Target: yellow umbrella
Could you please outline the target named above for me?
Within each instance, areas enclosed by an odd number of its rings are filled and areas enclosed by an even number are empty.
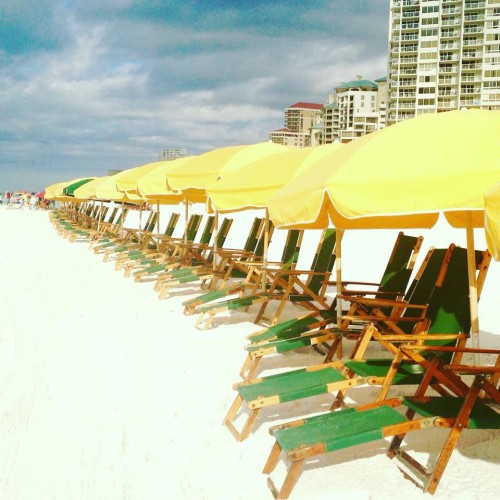
[[[253,208],[267,208],[268,199],[279,190],[283,188],[288,181],[317,161],[327,155],[332,154],[340,148],[342,144],[330,144],[316,147],[285,150],[250,163],[245,164],[231,172],[227,173],[221,178],[207,188],[209,208],[215,209],[221,213],[238,211]]]
[[[81,200],[88,200],[96,198],[96,190],[98,186],[107,180],[111,176],[105,176],[99,177],[94,179],[87,183],[81,186],[74,191],[74,198]]]
[[[280,192],[273,197],[270,203],[271,217],[278,227],[299,224],[311,227],[322,227],[328,223],[328,214],[336,227],[343,229],[354,228],[432,227],[441,212],[454,227],[465,227],[467,231],[472,329],[473,334],[479,332],[477,313],[477,294],[474,273],[474,246],[473,227],[482,227],[484,223],[484,191],[500,180],[500,111],[468,110],[434,114],[425,114],[378,131],[345,145],[338,154],[320,161],[303,174],[296,177]],[[477,343],[477,334],[472,337]]]
[[[268,225],[268,215],[267,204],[269,197],[280,189],[294,176],[322,157],[339,149],[340,144],[332,144],[313,148],[307,148],[284,150],[249,163],[243,164],[238,168],[228,172],[207,188],[208,202],[209,209],[214,209],[221,213],[262,208],[266,209],[266,225]],[[268,234],[266,230],[265,237],[265,250],[263,258],[263,272],[262,285],[265,286],[267,256]]]
[[[183,191],[194,198],[198,196],[200,200],[206,200],[206,189],[224,174],[238,169],[245,165],[274,154],[287,151],[289,148],[273,143],[259,143],[250,145],[243,145],[217,149],[200,155],[188,158],[186,162],[179,163],[170,168],[166,177],[167,187],[173,191]]]
[[[137,179],[137,187],[138,193],[147,199],[158,201],[165,204],[175,204],[184,200],[185,196],[181,193],[171,191],[167,188],[166,179],[169,169],[174,168],[181,164],[186,163],[192,159],[192,157],[188,157],[184,158],[180,158],[172,161],[159,162],[162,164],[156,168],[143,175]]]

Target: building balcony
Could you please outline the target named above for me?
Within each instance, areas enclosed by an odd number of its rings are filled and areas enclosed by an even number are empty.
[[[484,14],[476,13],[472,13],[470,14],[466,14],[464,17],[464,22],[471,22],[480,21],[484,20],[485,17]]]
[[[438,70],[442,73],[457,73],[458,71],[458,67],[456,66],[453,66],[449,67],[442,67]]]
[[[474,1],[472,2],[466,2],[464,6],[464,9],[467,10],[484,8],[486,6],[486,2],[482,1]]]
[[[474,33],[474,34],[478,33],[482,33],[484,32],[484,28],[475,26],[476,27],[464,27],[463,32],[466,34],[470,34]]]

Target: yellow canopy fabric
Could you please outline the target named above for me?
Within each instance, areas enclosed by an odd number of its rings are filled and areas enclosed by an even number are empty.
[[[125,170],[116,175],[115,182],[116,180],[116,187],[118,191],[126,192],[129,196],[137,196],[138,198],[142,198],[142,194],[138,192],[137,185],[139,179],[147,174],[156,170],[164,167],[172,162],[160,161],[158,162],[154,162]]]
[[[76,189],[74,192],[75,199],[84,200],[96,199],[96,188],[112,176],[104,176],[102,177],[98,177]]]
[[[488,248],[495,260],[500,260],[500,182],[486,192],[484,196],[485,202],[485,229]]]
[[[74,197],[65,195],[63,191],[66,187],[83,180],[88,179],[88,177],[83,177],[57,183],[51,185],[45,188],[45,199],[49,199],[59,201],[75,201]]]
[[[209,208],[214,209],[222,213],[238,211],[253,208],[266,208],[268,199],[296,175],[303,170],[307,169],[311,164],[328,154],[332,153],[340,148],[342,144],[329,144],[317,147],[286,149],[253,162],[245,164],[233,171],[227,173],[221,178],[207,188],[207,192],[209,199]]]
[[[62,182],[55,183],[46,187],[45,190],[45,199],[55,199],[56,195],[56,190],[61,186],[65,185],[69,182],[68,181]]]
[[[158,162],[162,163],[156,168],[143,175],[137,179],[137,186],[138,194],[151,201],[158,201],[164,204],[176,204],[185,199],[184,195],[171,191],[167,188],[166,179],[169,169],[187,162],[193,157],[187,157],[185,158],[180,158],[172,161]]]
[[[116,187],[116,180],[117,176],[123,175],[125,171],[123,171],[109,177],[102,182],[98,184],[95,188],[95,198],[101,200],[107,200],[121,202],[125,202],[134,203],[138,204],[144,201],[142,197],[138,195],[130,194],[120,191]]]
[[[185,162],[174,165],[169,170],[166,178],[167,188],[173,191],[181,191],[200,201],[206,201],[206,188],[215,182],[221,176],[247,164],[280,152],[289,151],[287,147],[272,143],[259,143],[251,145],[243,145],[217,149],[197,156],[191,157]]]
[[[483,227],[484,191],[500,180],[500,111],[468,110],[422,115],[393,125],[346,144],[338,153],[325,157],[297,176],[270,200],[270,216],[278,227],[301,225],[305,227],[325,227],[328,223],[328,214],[336,227],[343,229],[354,228],[384,228],[433,227],[440,212],[444,212],[450,223],[456,227],[466,227],[465,215],[472,210],[474,227]]]

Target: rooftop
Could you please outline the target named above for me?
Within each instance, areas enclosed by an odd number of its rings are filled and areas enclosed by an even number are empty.
[[[324,105],[322,104],[314,103],[302,102],[298,102],[288,107],[290,108],[289,109],[293,108],[304,109],[312,109],[319,110],[323,109]]]

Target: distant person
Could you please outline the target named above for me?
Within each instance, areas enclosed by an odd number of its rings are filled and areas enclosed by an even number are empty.
[[[5,195],[7,205],[9,205],[11,200],[11,194],[8,190]]]
[[[2,196],[0,192],[0,205],[4,204],[3,203]]]
[[[35,210],[37,207],[37,201],[38,201],[35,195],[33,194],[32,194],[29,200],[29,207],[31,210]]]

